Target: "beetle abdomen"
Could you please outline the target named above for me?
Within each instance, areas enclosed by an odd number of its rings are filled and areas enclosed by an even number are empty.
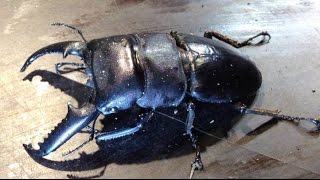
[[[188,35],[181,35],[184,41],[190,49],[194,57],[189,63],[188,75],[190,79],[189,87],[190,93],[194,98],[205,102],[216,103],[220,103],[234,101],[244,97],[255,95],[258,89],[260,88],[262,80],[260,72],[253,62],[241,54],[238,50],[223,42],[213,39],[213,40],[196,36]]]

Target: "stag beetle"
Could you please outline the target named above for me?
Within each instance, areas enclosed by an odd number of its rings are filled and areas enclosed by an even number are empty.
[[[24,145],[29,154],[40,156],[45,156],[56,150],[78,132],[93,122],[92,133],[89,142],[95,136],[96,141],[105,141],[133,134],[138,131],[152,116],[158,108],[178,106],[187,96],[191,100],[187,105],[186,132],[189,136],[196,153],[196,158],[192,165],[193,169],[202,169],[203,167],[200,156],[200,151],[197,142],[197,137],[192,134],[193,122],[195,115],[195,106],[191,101],[198,101],[208,103],[218,103],[233,104],[243,97],[254,96],[262,84],[262,75],[254,63],[246,56],[241,54],[237,49],[251,44],[256,37],[264,36],[260,43],[269,42],[271,36],[266,32],[262,32],[243,42],[238,42],[216,32],[206,32],[203,37],[175,32],[165,33],[141,33],[113,36],[87,41],[83,36],[81,31],[70,25],[62,23],[56,23],[52,25],[65,26],[77,31],[84,41],[69,41],[61,42],[47,46],[33,53],[26,61],[20,71],[25,71],[27,67],[39,57],[51,53],[61,53],[65,59],[68,55],[80,56],[85,64],[69,63],[60,63],[56,64],[57,73],[63,65],[70,65],[84,68],[89,78],[87,85],[94,88],[94,92],[87,104],[79,109],[68,103],[68,112],[65,119],[52,131],[40,146],[39,150],[33,149],[31,145]],[[134,105],[138,105],[141,109],[141,113],[138,118],[136,126],[132,128],[127,128],[108,132],[94,133],[94,122],[100,114],[106,115],[129,109]],[[317,119],[286,116],[266,110],[256,109],[250,109],[244,106],[234,105],[242,113],[251,113],[276,117],[290,120],[295,119],[312,121],[319,129],[319,123]]]

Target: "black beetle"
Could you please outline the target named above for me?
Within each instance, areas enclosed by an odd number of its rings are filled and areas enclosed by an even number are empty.
[[[40,146],[39,150],[33,149],[31,145],[24,145],[29,154],[40,156],[44,156],[56,150],[78,132],[96,120],[99,114],[108,115],[123,110],[129,109],[134,105],[138,105],[141,109],[141,113],[138,119],[136,127],[107,132],[95,133],[93,123],[92,134],[88,142],[93,139],[94,134],[97,141],[105,141],[129,135],[139,131],[145,122],[149,120],[157,108],[172,107],[178,106],[185,98],[191,99],[185,108],[188,112],[186,124],[186,132],[190,137],[193,146],[196,151],[196,159],[193,165],[193,169],[203,169],[201,161],[199,148],[197,144],[197,139],[192,132],[196,106],[191,101],[198,101],[208,103],[224,103],[238,108],[241,113],[252,113],[277,117],[290,120],[296,119],[312,121],[318,128],[320,122],[316,119],[285,116],[271,111],[255,109],[250,109],[234,103],[245,97],[255,96],[262,82],[262,75],[254,63],[236,49],[251,44],[252,40],[260,36],[264,38],[258,43],[264,43],[267,36],[270,41],[271,36],[265,31],[241,43],[215,32],[206,32],[203,37],[175,32],[167,33],[142,33],[114,36],[86,41],[81,31],[69,25],[61,23],[56,23],[52,25],[66,26],[78,31],[84,41],[66,41],[50,45],[39,50],[30,56],[22,67],[21,72],[25,71],[28,66],[39,57],[49,53],[61,53],[65,59],[68,55],[80,56],[85,64],[67,63],[56,64],[57,72],[64,65],[71,65],[84,68],[89,78],[87,85],[95,89],[86,105],[78,109],[69,104],[67,116],[49,135]]]

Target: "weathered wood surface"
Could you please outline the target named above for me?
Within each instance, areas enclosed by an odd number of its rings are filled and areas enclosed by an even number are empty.
[[[54,64],[61,61],[61,55],[51,55],[34,64],[24,73],[18,72],[28,56],[36,50],[51,43],[79,38],[77,34],[69,30],[50,26],[51,22],[67,22],[82,29],[87,39],[126,33],[148,31],[168,32],[172,30],[200,35],[206,30],[215,30],[241,40],[264,30],[268,31],[272,36],[270,43],[263,46],[242,48],[241,51],[249,55],[261,70],[263,77],[263,84],[253,106],[282,110],[283,113],[300,116],[317,117],[320,113],[319,103],[320,95],[320,0],[285,0],[281,1],[271,0],[243,1],[174,1],[170,0],[160,1],[129,0],[99,1],[84,0],[74,1],[50,1],[31,0],[27,1],[0,1],[0,84],[1,109],[0,148],[0,178],[66,178],[68,174],[83,176],[97,175],[103,167],[81,172],[60,171],[44,167],[31,159],[22,147],[23,143],[37,142],[51,130],[66,114],[66,103],[70,100],[77,103],[71,96],[53,87],[36,76],[30,81],[22,79],[36,69],[47,69],[54,72]],[[208,147],[202,155],[205,167],[204,171],[195,173],[195,178],[320,178],[320,140],[318,135],[310,135],[299,127],[287,122],[278,123],[250,136],[244,136],[270,118],[256,116],[246,116],[229,132],[230,138]],[[179,157],[137,164],[108,164],[102,178],[185,178],[189,176],[190,163],[194,157],[194,153]],[[81,143],[88,136],[78,135],[56,155]],[[66,74],[68,78],[83,81],[83,75],[78,73]],[[94,152],[97,148],[94,142],[82,149],[88,153]],[[77,91],[75,86],[69,91]]]

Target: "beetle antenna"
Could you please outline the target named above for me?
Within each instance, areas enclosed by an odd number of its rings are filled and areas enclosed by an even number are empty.
[[[84,37],[82,33],[82,31],[75,27],[71,25],[64,23],[57,22],[55,23],[50,24],[53,26],[63,26],[71,29],[76,30],[81,37],[86,44],[87,42],[87,41]]]

